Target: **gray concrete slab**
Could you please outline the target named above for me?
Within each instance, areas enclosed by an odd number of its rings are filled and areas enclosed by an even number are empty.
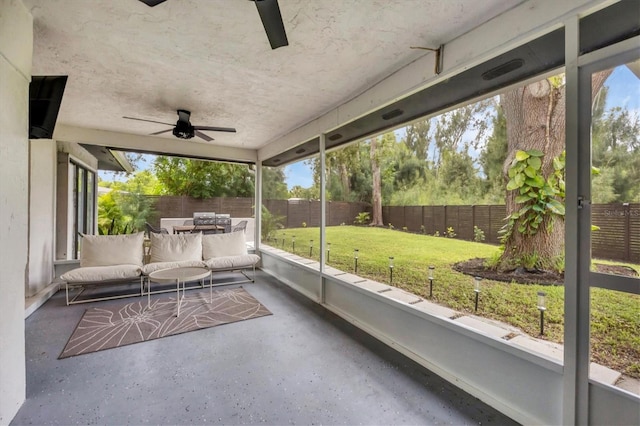
[[[525,335],[520,335],[511,339],[510,342],[516,345],[534,352],[545,355],[549,358],[563,362],[563,346],[559,344],[538,339]]]
[[[373,292],[387,291],[387,290],[391,289],[391,287],[385,284],[379,283],[379,282],[366,279],[365,278],[362,282],[358,282],[356,285],[362,288],[364,288]]]
[[[455,424],[514,424],[511,420],[495,410],[270,277],[258,271],[258,283],[244,285],[245,289],[263,303],[273,315],[61,360],[57,358],[86,308],[107,305],[119,306],[131,300],[118,300],[65,307],[63,293],[59,292],[26,320],[27,399],[11,424],[106,424],[115,425],[212,423],[217,424],[344,424],[348,425]],[[171,297],[166,294],[153,297]]]
[[[417,303],[423,299],[411,293],[409,293],[400,289],[393,288],[392,290],[381,293],[383,295],[392,299],[400,301],[408,304]]]
[[[420,302],[412,305],[417,309],[426,312],[432,315],[445,317],[446,318],[450,318],[459,313],[454,310],[437,304],[429,301],[424,300]]]
[[[455,320],[456,322],[461,323],[476,330],[480,332],[497,338],[501,338],[511,333],[512,332],[505,328],[494,325],[490,323],[474,317],[468,316],[463,316]]]
[[[611,385],[615,385],[615,384],[621,376],[620,372],[614,370],[596,363],[591,362],[590,365],[589,378],[595,381]]]

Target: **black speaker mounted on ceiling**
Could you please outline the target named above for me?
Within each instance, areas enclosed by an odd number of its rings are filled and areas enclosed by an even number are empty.
[[[29,139],[51,139],[53,134],[68,76],[33,76],[29,88]]]

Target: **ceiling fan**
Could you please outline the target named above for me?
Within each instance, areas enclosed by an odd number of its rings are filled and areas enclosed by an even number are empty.
[[[259,14],[268,38],[272,49],[289,45],[277,0],[249,0],[255,2]],[[155,6],[162,3],[167,0],[139,0],[150,7]]]
[[[171,126],[175,127],[168,129],[153,133],[150,135],[157,135],[171,131],[172,131],[173,135],[181,139],[190,139],[196,136],[208,142],[215,140],[201,131],[236,132],[236,128],[232,128],[209,126],[193,126],[190,122],[190,111],[180,109],[177,110],[178,116],[178,120],[175,125],[157,121],[124,116],[122,118],[134,120],[149,122]]]

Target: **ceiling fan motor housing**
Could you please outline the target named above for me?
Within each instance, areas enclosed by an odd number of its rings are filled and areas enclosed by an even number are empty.
[[[173,135],[179,138],[184,139],[189,139],[194,137],[194,127],[188,122],[181,121],[179,120],[176,124],[175,128],[173,130]]]

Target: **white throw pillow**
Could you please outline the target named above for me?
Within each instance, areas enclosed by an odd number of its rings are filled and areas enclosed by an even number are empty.
[[[161,234],[151,233],[150,256],[150,263],[157,262],[171,262],[187,260],[202,260],[202,233],[186,234]]]
[[[81,242],[80,265],[82,267],[109,266],[125,264],[143,266],[143,250],[144,232],[134,234],[112,235],[84,235]]]
[[[203,259],[208,259],[225,256],[232,256],[247,255],[247,250],[244,232],[231,232],[233,233],[217,234],[208,234],[203,236],[202,245],[202,253]]]

